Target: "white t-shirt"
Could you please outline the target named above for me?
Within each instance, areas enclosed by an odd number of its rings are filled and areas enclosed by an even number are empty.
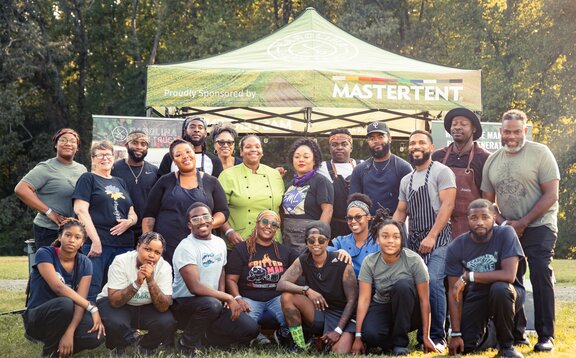
[[[333,163],[336,169],[336,175],[341,175],[345,179],[351,175],[354,168],[360,161],[357,163],[355,159],[351,159],[352,163],[348,162],[349,163]],[[327,166],[329,161],[323,161],[318,169],[318,173],[324,175],[332,183],[333,181],[328,170]]]
[[[227,254],[227,249],[224,240],[217,236],[213,235],[207,240],[198,240],[191,234],[180,242],[175,250],[173,257],[173,262],[175,279],[173,284],[174,298],[195,296],[188,289],[180,273],[180,269],[188,265],[196,265],[198,269],[201,283],[213,289],[218,290],[220,277],[223,269],[226,264]]]
[[[108,271],[108,281],[103,288],[101,293],[98,294],[97,299],[108,297],[108,288],[119,290],[123,289],[132,284],[137,278],[138,273],[137,260],[137,251],[134,250],[115,257]],[[164,295],[172,295],[172,267],[161,257],[154,268],[154,279]],[[146,281],[144,281],[140,288],[126,304],[134,306],[139,306],[153,303],[152,301]]]

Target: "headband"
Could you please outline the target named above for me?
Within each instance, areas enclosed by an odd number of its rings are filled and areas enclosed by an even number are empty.
[[[348,204],[347,210],[354,207],[362,209],[366,214],[370,214],[370,212],[369,208],[367,204],[363,202],[358,200],[354,200]]]
[[[331,135],[329,138],[329,144],[333,141],[338,139],[339,140],[345,140],[352,144],[352,138],[351,136],[344,133],[336,133],[338,134]]]
[[[126,143],[139,139],[144,139],[148,145],[149,141],[149,138],[147,134],[140,132],[133,132],[129,134],[128,135],[126,139]]]

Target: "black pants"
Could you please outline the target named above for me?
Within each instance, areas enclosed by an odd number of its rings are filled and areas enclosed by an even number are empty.
[[[127,304],[118,308],[113,308],[110,304],[108,298],[101,298],[97,303],[107,333],[106,340],[106,345],[108,349],[123,348],[133,343],[136,337],[135,332],[135,328],[149,331],[142,339],[139,344],[142,347],[148,349],[155,349],[161,342],[175,335],[177,323],[170,311],[160,312],[151,304],[139,306],[132,306]]]
[[[410,280],[398,280],[390,291],[390,302],[385,304],[373,302],[370,305],[362,326],[362,339],[367,345],[388,350],[394,347],[407,347],[409,343],[408,333],[413,330],[418,329],[421,323],[418,295],[415,287]]]
[[[495,282],[490,285],[490,289],[483,293],[476,292],[472,295],[466,295],[463,302],[461,321],[461,331],[466,353],[476,351],[482,343],[488,323],[489,318],[493,320],[496,331],[496,338],[500,348],[507,348],[512,346],[514,339],[513,335],[515,314],[522,306],[524,295],[524,290],[505,282]]]
[[[526,228],[520,240],[523,249],[530,269],[530,280],[533,288],[535,323],[535,327],[538,334],[539,338],[543,338],[554,337],[555,307],[554,287],[553,278],[553,270],[551,266],[552,259],[557,238],[557,234],[545,226]],[[515,323],[514,338],[520,338],[524,333],[527,322],[523,307]],[[518,279],[523,283],[523,277],[526,272],[526,260],[522,259],[519,263],[517,274]]]
[[[46,228],[33,224],[33,230],[35,242],[36,249],[39,249],[40,247],[49,246],[57,239],[58,235],[58,231],[56,230]]]
[[[187,346],[194,347],[201,347],[204,345],[226,348],[233,344],[246,345],[259,334],[259,328],[258,323],[243,311],[235,321],[231,321],[231,311],[223,306],[221,302],[215,298],[202,296],[194,296],[183,298],[175,298],[172,307],[172,311],[178,322],[178,327],[184,330],[182,338],[183,343]]]
[[[59,297],[48,301],[39,306],[25,311],[23,316],[25,331],[31,337],[44,343],[44,347],[42,352],[43,356],[58,356],[57,350],[61,339],[73,318],[75,304],[70,298],[64,297]],[[93,325],[93,321],[90,313],[85,312],[74,334],[74,345],[73,349],[74,353],[87,349],[92,349],[97,347],[104,342],[104,335],[97,339],[97,333],[87,333]]]

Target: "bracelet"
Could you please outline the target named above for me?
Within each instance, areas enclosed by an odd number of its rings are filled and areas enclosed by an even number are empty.
[[[362,337],[362,333],[360,332],[356,332],[355,335],[355,337],[357,337],[361,338]]]
[[[343,333],[343,330],[341,328],[337,326],[334,330],[334,331],[340,335],[344,334]]]
[[[453,331],[450,333],[450,337],[462,337],[462,333],[461,332]]]
[[[132,281],[132,286],[137,292],[140,288],[141,287],[137,285],[136,281]]]
[[[465,286],[467,283],[467,282],[464,277],[464,274],[460,276],[460,279],[463,283]]]
[[[92,314],[96,312],[98,312],[98,308],[90,303],[89,304],[86,308],[86,312],[87,311]]]
[[[52,213],[53,210],[49,207],[45,213],[46,217],[47,216],[51,213]]]
[[[224,235],[227,237],[230,232],[234,232],[235,230],[233,228],[229,228],[231,229],[226,230]]]
[[[238,300],[243,298],[243,296],[239,295],[238,295],[234,297],[234,300]]]
[[[469,275],[469,281],[472,283],[474,283],[474,272],[470,271],[468,277]]]

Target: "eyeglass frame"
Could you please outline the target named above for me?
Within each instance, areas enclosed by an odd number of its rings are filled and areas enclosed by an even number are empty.
[[[99,154],[96,154],[91,157],[100,160],[107,158],[105,159],[110,159],[114,157],[114,154],[110,153],[103,153]]]
[[[58,143],[65,144],[69,144],[67,143],[74,144],[78,145],[78,140],[76,138],[72,138],[68,139],[69,138],[60,137],[57,141]]]
[[[235,145],[235,141],[230,141],[218,140],[214,142],[222,147],[225,146],[231,147]]]
[[[201,214],[203,215],[199,215],[192,217],[189,218],[189,222],[193,224],[199,224],[203,222],[210,222],[213,220],[213,216],[210,214]]]

